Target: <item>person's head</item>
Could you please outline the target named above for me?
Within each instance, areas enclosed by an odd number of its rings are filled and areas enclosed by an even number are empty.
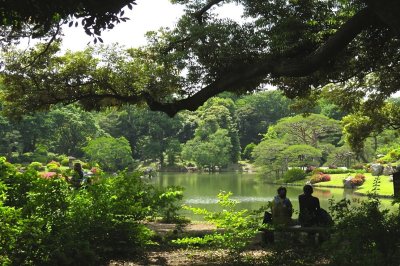
[[[79,163],[75,163],[74,166],[74,170],[78,171],[82,170],[82,165]]]
[[[277,194],[278,192],[279,197],[283,199],[286,198],[286,194],[287,192],[286,188],[281,186],[281,188],[280,186],[277,190]]]
[[[313,192],[313,187],[310,185],[306,185],[303,187],[303,191],[305,195],[311,195]]]

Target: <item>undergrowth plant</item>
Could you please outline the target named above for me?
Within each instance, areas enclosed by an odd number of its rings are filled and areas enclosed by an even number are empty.
[[[170,219],[177,211],[177,205],[175,201],[181,198],[181,191],[175,191],[175,188],[159,189],[143,181],[140,177],[140,173],[121,172],[111,177],[103,177],[82,189],[75,189],[63,178],[59,176],[47,179],[40,177],[36,169],[29,169],[24,172],[17,171],[16,167],[0,156],[0,265],[101,265],[112,259],[130,257],[142,252],[144,247],[151,242],[152,232],[143,223],[147,217],[155,216],[159,213],[169,213]]]
[[[373,190],[366,201],[361,201],[353,207],[351,201],[345,199],[336,203],[332,202],[330,209],[335,221],[334,235],[333,233],[331,240],[326,243],[327,251],[330,255],[331,265],[398,265],[400,258],[400,220],[399,207],[397,204],[397,210],[393,211],[383,208],[377,194],[379,187],[379,176],[374,181]]]
[[[205,209],[186,206],[183,208],[191,211],[195,214],[203,215],[205,220],[215,225],[217,229],[213,234],[209,234],[203,237],[186,237],[171,241],[175,244],[185,246],[204,246],[226,248],[233,254],[239,254],[249,243],[253,239],[259,228],[261,219],[260,216],[262,209],[253,212],[246,209],[242,210],[237,210],[237,205],[239,202],[230,198],[233,194],[230,192],[220,192],[218,195],[218,203],[222,210],[217,212],[209,211]]]

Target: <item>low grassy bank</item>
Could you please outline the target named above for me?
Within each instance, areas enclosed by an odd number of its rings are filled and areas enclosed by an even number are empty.
[[[365,180],[364,184],[356,188],[354,188],[356,193],[360,195],[366,195],[373,192],[374,181],[376,177],[379,181],[379,185],[377,195],[381,197],[392,197],[394,192],[393,191],[393,182],[389,180],[389,176],[382,175],[378,177],[374,176],[370,173],[365,173]],[[344,188],[343,180],[349,176],[354,175],[355,174],[350,174],[348,173],[344,174],[330,174],[331,180],[329,181],[313,184],[313,186],[317,187]],[[306,179],[298,181],[291,183],[293,185],[303,186],[306,182],[310,180],[310,177],[306,178]]]

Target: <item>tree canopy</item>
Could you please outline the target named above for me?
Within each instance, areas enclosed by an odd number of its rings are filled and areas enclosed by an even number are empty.
[[[234,1],[243,6],[243,22],[219,18],[214,7],[233,1],[211,0],[192,1],[186,0],[176,0],[172,2],[186,5],[186,12],[173,29],[163,29],[148,34],[149,44],[143,48],[129,51],[110,63],[101,63],[97,55],[86,52],[87,60],[80,60],[76,54],[59,56],[57,48],[49,50],[44,60],[38,60],[28,67],[23,63],[44,51],[42,46],[23,56],[13,52],[5,57],[6,68],[3,74],[7,100],[16,102],[13,107],[22,111],[44,108],[58,102],[79,102],[90,109],[105,105],[118,105],[122,103],[137,103],[146,102],[152,110],[163,111],[172,116],[182,109],[195,110],[211,97],[227,90],[240,94],[256,90],[266,84],[272,84],[284,91],[286,95],[293,98],[306,96],[330,83],[342,83],[345,97],[354,94],[361,97],[368,94],[371,99],[381,102],[399,89],[399,39],[400,19],[397,15],[400,10],[400,3],[395,0],[336,0],[322,1],[312,0],[272,1],[250,0]],[[95,4],[106,14],[122,14],[116,11],[131,1],[119,1],[103,5]],[[81,17],[81,9],[71,9],[66,15]],[[94,19],[92,23],[98,23],[100,28],[107,28],[109,19],[102,24],[100,19]],[[107,56],[111,53],[109,48],[102,52]],[[46,25],[43,21],[37,20],[36,25]],[[105,14],[98,11],[94,16]],[[51,74],[52,78],[43,78]],[[97,35],[97,28],[92,29]]]
[[[126,0],[108,1],[102,0],[98,1],[82,0],[70,0],[66,1],[58,0],[53,1],[49,0],[41,1],[22,0],[22,1],[5,0],[0,2],[0,43],[5,44],[11,41],[16,41],[22,37],[31,37],[36,38],[50,36],[57,37],[60,33],[60,25],[68,23],[70,27],[74,25],[75,27],[82,26],[88,35],[99,36],[104,29],[112,29],[114,25],[122,21],[125,21],[129,18],[123,17],[124,13],[121,9],[126,6],[130,8],[136,4],[136,0]]]

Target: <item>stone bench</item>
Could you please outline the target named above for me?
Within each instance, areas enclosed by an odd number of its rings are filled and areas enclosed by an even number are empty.
[[[255,238],[265,244],[272,243],[276,241],[288,241],[288,233],[291,239],[295,238],[297,242],[302,235],[307,235],[307,241],[312,240],[315,244],[319,244],[325,240],[330,237],[330,227],[313,226],[311,227],[303,227],[299,225],[293,225],[295,226],[278,227],[271,229],[260,229],[260,231]]]

